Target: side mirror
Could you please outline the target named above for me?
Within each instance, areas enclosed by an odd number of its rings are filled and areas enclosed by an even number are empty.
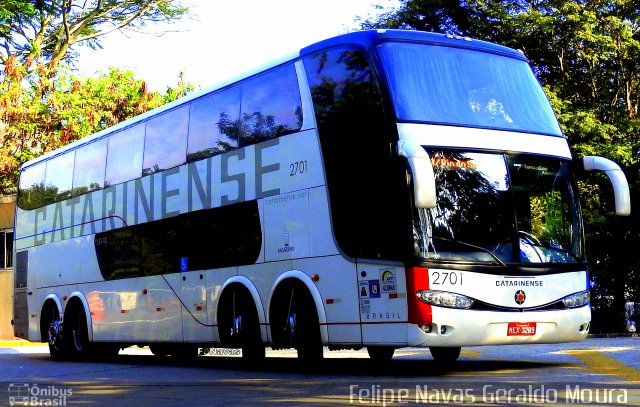
[[[613,185],[615,201],[615,210],[617,215],[622,216],[629,216],[631,208],[629,187],[627,180],[624,174],[618,165],[609,159],[597,156],[586,156],[582,158],[583,168],[587,171],[591,171],[595,170],[604,171]]]
[[[398,141],[398,154],[406,158],[413,177],[415,206],[419,208],[432,208],[436,206],[436,198],[435,177],[429,155],[422,146],[414,142],[403,140]]]

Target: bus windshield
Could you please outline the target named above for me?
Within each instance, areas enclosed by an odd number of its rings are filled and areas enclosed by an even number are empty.
[[[387,42],[378,46],[398,121],[430,123],[530,132],[560,136],[561,131],[548,101],[527,63],[522,60],[490,53],[464,49],[415,43]]]
[[[552,158],[535,156],[456,152],[444,150],[429,150],[436,178],[437,206],[431,209],[417,209],[414,231],[416,252],[423,260],[435,260],[496,263],[504,265],[508,263],[579,263],[583,261],[583,238],[577,190],[568,161]]]

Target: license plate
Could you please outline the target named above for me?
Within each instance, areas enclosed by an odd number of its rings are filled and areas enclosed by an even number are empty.
[[[536,331],[536,323],[534,322],[518,323],[520,322],[513,322],[508,324],[507,336],[531,336],[535,335]]]

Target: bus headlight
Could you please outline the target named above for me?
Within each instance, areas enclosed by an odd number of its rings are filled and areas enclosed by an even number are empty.
[[[581,292],[572,294],[563,298],[562,301],[564,305],[568,308],[576,308],[584,306],[590,302],[590,293],[588,290]]]
[[[420,300],[428,304],[450,308],[467,309],[473,306],[474,300],[463,295],[449,292],[430,290],[419,290],[416,294]]]

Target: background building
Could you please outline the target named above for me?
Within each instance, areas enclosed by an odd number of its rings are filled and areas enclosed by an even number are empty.
[[[13,275],[12,270],[13,226],[15,213],[16,195],[0,197],[0,339],[13,339],[13,328],[10,323],[13,313],[12,303],[13,297]]]

